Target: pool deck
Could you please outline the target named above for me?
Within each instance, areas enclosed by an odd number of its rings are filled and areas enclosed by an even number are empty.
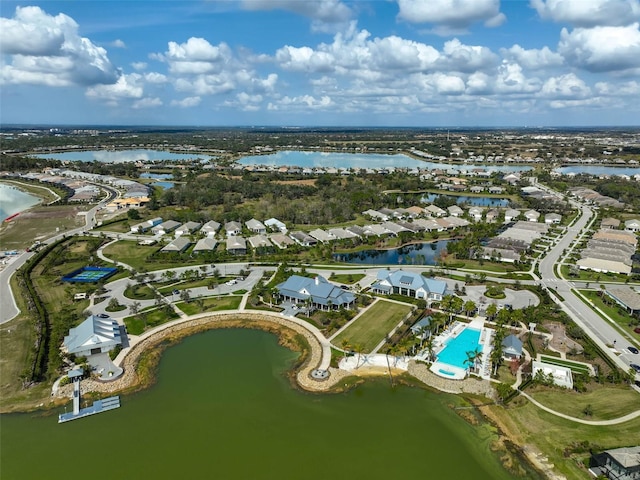
[[[490,357],[492,349],[491,343],[494,333],[493,329],[484,327],[484,318],[476,318],[467,324],[459,321],[454,322],[451,326],[437,336],[434,340],[434,354],[436,358],[441,351],[445,348],[449,340],[458,336],[461,332],[467,328],[480,330],[479,344],[482,348],[482,352],[481,361],[478,368],[478,375],[484,379],[490,379],[491,371],[491,364]],[[468,374],[468,368],[462,368],[442,362],[434,361],[430,368],[433,373],[444,378],[460,380],[464,379]],[[415,358],[426,361],[427,352],[424,352]]]

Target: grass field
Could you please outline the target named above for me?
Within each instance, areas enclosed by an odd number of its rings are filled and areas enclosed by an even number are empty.
[[[580,424],[563,419],[541,410],[522,397],[510,403],[508,408],[497,406],[486,407],[499,418],[501,427],[520,443],[536,445],[554,466],[554,470],[564,475],[569,479],[592,479],[585,469],[580,467],[578,463],[588,458],[589,452],[565,456],[565,449],[584,441],[599,448],[613,448],[640,444],[640,418],[617,425],[607,426],[592,426]],[[560,410],[565,404],[572,416],[580,417],[583,407],[575,405],[576,397],[565,391],[552,392],[552,398],[545,398],[550,407]],[[613,400],[618,398],[615,387],[603,388],[601,393],[596,394],[590,398],[593,409],[593,418],[606,415],[605,404],[610,403],[612,408],[618,410],[613,401],[608,401],[609,395]],[[621,395],[620,399],[626,403],[626,396]],[[624,406],[620,409],[621,414],[625,413]],[[599,402],[603,398],[603,405]],[[634,394],[637,402],[637,393]]]
[[[354,350],[356,345],[362,346],[363,352],[367,353],[373,350],[395,326],[399,324],[402,320],[411,310],[410,306],[402,305],[382,300],[380,300],[374,304],[362,315],[333,340],[334,345],[340,346],[343,339],[347,339]]]
[[[627,385],[616,386],[610,385],[605,387],[591,382],[588,392],[581,393],[565,390],[561,391],[553,388],[542,387],[538,390],[527,390],[529,394],[546,406],[565,414],[580,418],[592,420],[608,420],[628,414],[640,408],[638,394]],[[590,404],[592,408],[592,415],[588,417],[582,412]]]
[[[169,268],[185,266],[191,264],[195,266],[199,264],[196,259],[188,261],[182,259],[175,261],[168,261],[149,262],[148,257],[160,248],[157,246],[147,246],[139,245],[134,241],[121,240],[105,248],[103,252],[106,257],[129,265],[138,271],[152,271]]]
[[[150,310],[134,316],[125,317],[124,322],[127,328],[128,333],[134,335],[141,335],[147,328],[152,328],[178,318],[178,316],[174,311],[168,312],[163,308],[160,309]]]
[[[198,306],[196,301],[192,301],[188,303],[180,302],[175,305],[187,315],[193,315],[205,312],[210,312],[228,310],[233,310],[238,308],[242,300],[242,296],[226,296],[218,298],[210,298],[202,299],[202,309]]]
[[[0,228],[0,249],[22,249],[31,246],[35,241],[52,236],[58,231],[63,232],[84,225],[84,216],[76,215],[80,208],[72,205],[55,205],[51,206],[39,206],[22,213],[14,220],[8,223],[3,222]]]
[[[330,280],[336,282],[346,284],[354,284],[366,276],[363,274],[335,274],[330,277]]]
[[[596,291],[590,290],[579,290],[580,293],[593,303],[593,305],[599,308],[615,321],[615,323],[631,338],[635,338],[636,340],[640,340],[640,334],[638,334],[633,331],[635,327],[629,325],[632,319],[630,315],[625,312],[621,312],[621,308],[616,304],[608,305],[604,303]]]

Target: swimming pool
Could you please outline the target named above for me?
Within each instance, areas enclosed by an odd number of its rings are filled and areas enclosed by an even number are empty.
[[[467,362],[467,352],[476,350],[477,347],[481,352],[482,348],[479,344],[481,331],[473,328],[465,327],[457,336],[448,339],[444,348],[438,353],[437,358],[438,362],[454,366],[466,370],[469,366]]]

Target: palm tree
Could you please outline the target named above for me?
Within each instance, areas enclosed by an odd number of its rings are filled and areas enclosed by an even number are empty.
[[[364,348],[362,344],[358,343],[355,343],[353,347],[357,354],[356,369],[359,368],[360,365],[359,364],[360,358],[364,350]]]
[[[425,341],[425,348],[427,351],[427,362],[431,364],[434,354],[434,342],[433,337],[429,336]]]
[[[343,351],[343,355],[344,355],[343,359],[346,360],[346,357],[348,352],[351,347],[349,340],[347,338],[343,338],[341,341],[341,348]]]
[[[482,355],[482,353],[481,349],[477,346],[473,351],[466,351],[467,359],[465,360],[465,364],[469,363],[470,369],[472,369],[476,374],[477,366],[478,362]]]
[[[497,306],[495,303],[491,303],[486,309],[486,315],[489,319],[493,319],[496,316],[497,312]]]
[[[463,306],[465,313],[469,318],[470,314],[476,310],[476,303],[471,300],[469,300],[464,303],[464,308]]]

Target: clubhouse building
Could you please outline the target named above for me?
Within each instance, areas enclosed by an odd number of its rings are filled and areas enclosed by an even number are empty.
[[[443,281],[425,277],[418,273],[401,270],[389,271],[391,270],[380,270],[377,276],[377,280],[371,287],[372,292],[378,294],[397,294],[414,298],[423,299],[429,302],[434,301],[441,301],[447,290],[447,284]]]
[[[298,304],[303,304],[308,303],[312,309],[325,310],[329,310],[343,308],[353,308],[356,298],[352,293],[338,287],[328,281],[323,277],[318,275],[314,278],[305,277],[297,275],[292,275],[286,281],[281,283],[275,287],[278,293],[279,298],[283,301]]]

